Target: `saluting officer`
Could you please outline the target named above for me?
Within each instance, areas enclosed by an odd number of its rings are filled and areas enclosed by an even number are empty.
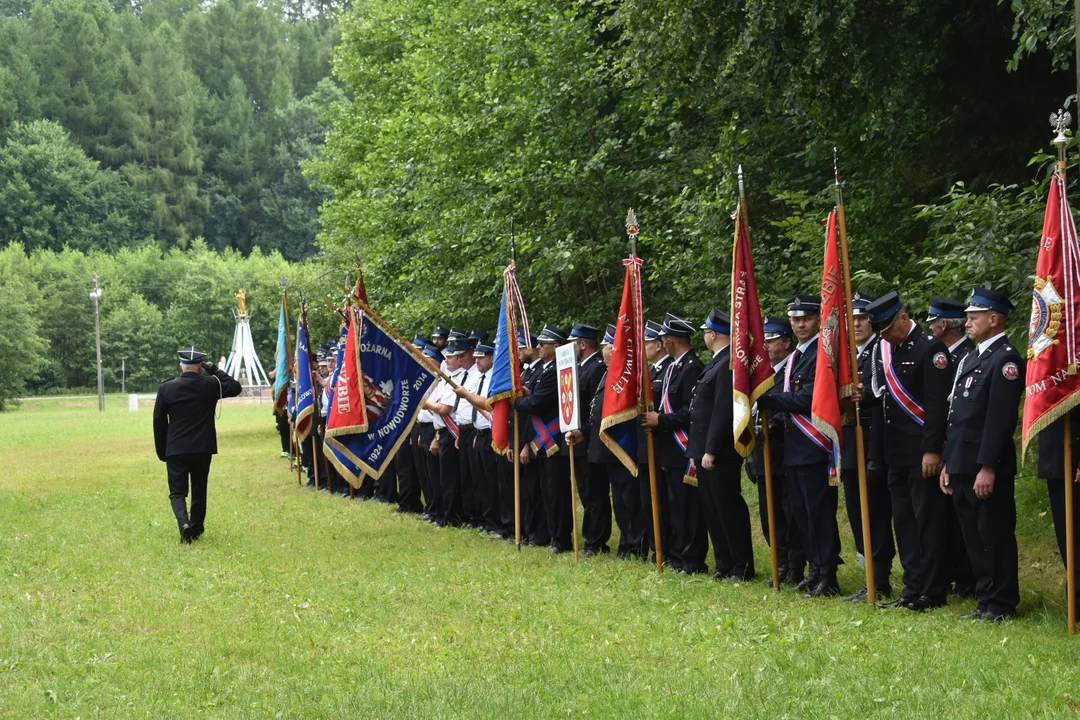
[[[966,335],[966,304],[949,298],[930,296],[927,322],[932,334],[946,345],[950,354],[954,374],[962,358],[974,349],[975,345]],[[952,584],[952,592],[961,597],[975,597],[975,582],[955,507],[952,502],[946,502],[946,544],[947,582]]]
[[[181,375],[160,384],[152,416],[157,457],[167,465],[170,502],[177,521],[181,542],[190,543],[204,533],[207,483],[212,457],[218,451],[214,415],[216,403],[226,397],[237,397],[242,391],[240,383],[207,361],[205,353],[192,346],[179,352]],[[191,496],[190,515],[187,506],[189,488]]]
[[[895,552],[891,518],[891,503],[883,458],[884,420],[881,404],[873,403],[861,408],[860,417],[864,438],[865,464],[874,576],[876,595],[885,598],[892,597],[890,574]],[[850,411],[844,415],[841,472],[847,515],[858,552],[865,556],[861,510],[861,499],[858,475],[858,457],[854,414]],[[855,292],[852,297],[852,308],[854,335],[857,351],[859,381],[864,387],[872,385],[873,363],[873,349],[878,339],[870,323],[866,308],[875,299],[863,292]],[[852,602],[866,602],[868,588],[864,585],[859,591],[844,598]]]
[[[686,574],[703,573],[707,571],[708,538],[702,506],[699,500],[694,469],[690,465],[687,455],[690,420],[690,403],[694,388],[704,366],[692,349],[690,339],[695,329],[690,323],[668,312],[660,333],[667,353],[675,359],[664,372],[658,410],[644,413],[642,425],[654,433],[657,463],[666,480],[671,517],[671,544],[663,550],[673,569]]]
[[[903,572],[904,587],[899,598],[883,607],[904,607],[916,611],[923,611],[945,605],[949,581],[946,562],[946,507],[934,487],[934,479],[940,471],[948,407],[947,399],[953,370],[947,348],[943,342],[926,333],[911,319],[898,293],[891,291],[869,305],[867,309],[872,326],[883,340],[876,345],[872,393],[866,403],[882,402],[884,418],[884,453],[896,535]]]
[[[749,510],[741,493],[742,457],[735,449],[733,430],[733,381],[730,360],[730,316],[714,307],[701,327],[706,347],[714,354],[701,373],[694,388],[690,409],[690,424],[687,455],[695,465],[700,497],[707,529],[712,542],[716,566],[714,577],[718,579],[751,580],[755,574]]]
[[[943,470],[940,475],[940,488],[952,495],[976,580],[977,609],[966,618],[996,622],[1014,615],[1019,601],[1017,544],[1015,535],[1016,513],[1014,490],[1016,467],[1016,454],[1013,436],[1018,420],[1018,410],[1024,390],[1025,364],[1019,352],[1010,344],[1005,332],[1006,317],[1015,307],[1006,295],[991,289],[975,288],[969,301],[966,328],[977,349],[964,358],[957,370],[950,401]]]
[[[776,411],[768,414],[769,443],[773,490],[777,548],[780,580],[782,585],[797,586],[803,581],[806,558],[804,546],[794,515],[801,505],[792,505],[796,494],[788,490],[784,462],[785,413]],[[782,387],[787,365],[795,349],[792,327],[786,317],[779,316],[764,316],[763,321],[764,340],[774,375],[774,386]],[[757,486],[760,522],[763,536],[768,544],[773,542],[769,531],[765,477],[763,431],[760,411],[755,403],[752,413],[755,430],[755,447],[747,461],[746,467],[748,476]],[[771,573],[765,583],[772,585]]]
[[[810,574],[795,588],[807,590],[807,598],[840,595],[836,569],[840,562],[840,544],[837,522],[838,490],[829,481],[829,439],[813,427],[810,418],[815,377],[820,318],[820,297],[815,295],[794,295],[788,303],[788,314],[798,345],[785,370],[784,383],[758,398],[760,408],[787,412],[785,439],[785,470],[788,482],[787,491],[794,496],[791,504],[810,565]]]

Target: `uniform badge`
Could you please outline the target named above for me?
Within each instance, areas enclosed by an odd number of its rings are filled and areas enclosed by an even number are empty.
[[[936,368],[940,370],[947,368],[948,361],[944,352],[938,352],[933,358],[933,363]]]
[[[1018,368],[1016,364],[1012,362],[1007,362],[1002,368],[1002,373],[1005,378],[1010,381],[1018,379]]]
[[[1027,352],[1027,358],[1036,358],[1049,347],[1058,343],[1056,337],[1061,325],[1064,301],[1053,285],[1051,275],[1044,279],[1036,277],[1034,285],[1031,317],[1029,329],[1029,346]],[[1010,363],[1013,367],[1014,377],[1016,372],[1016,366]]]

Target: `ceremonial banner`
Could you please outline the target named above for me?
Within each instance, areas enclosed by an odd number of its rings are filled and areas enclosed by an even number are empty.
[[[356,337],[357,312],[349,312],[349,321],[347,327],[342,330],[342,339],[339,343],[338,360],[332,380],[329,407],[325,410],[327,417],[326,438],[366,432],[368,428],[366,406],[360,382],[362,376],[360,360],[359,344]]]
[[[638,417],[642,414],[643,340],[643,317],[641,303],[640,268],[641,260],[635,256],[623,261],[626,268],[623,294],[616,326],[612,355],[605,378],[603,407],[599,438],[634,477],[638,475]]]
[[[576,343],[569,343],[556,349],[556,362],[558,378],[559,397],[559,429],[563,434],[580,429],[580,411],[578,403],[578,370],[576,352]]]
[[[519,320],[524,337],[529,338],[528,323],[519,289],[516,282],[515,267],[512,263],[504,271],[504,286],[495,341],[491,379],[486,405],[492,410],[492,448],[500,455],[504,454],[510,445],[510,414],[513,400],[522,395],[521,372],[517,341]]]
[[[1026,455],[1029,444],[1040,432],[1080,403],[1080,377],[1077,373],[1077,322],[1080,309],[1080,247],[1072,215],[1067,201],[1065,180],[1056,173],[1051,181],[1035,275],[1027,355],[1026,388],[1022,429],[1022,457]]]
[[[350,324],[342,329],[336,348],[336,358],[335,369],[330,379],[330,403],[327,409],[327,423],[326,436],[330,437],[334,434],[341,434],[342,413],[335,413],[335,406],[342,404],[347,406],[351,404],[351,398],[356,396],[355,392],[340,404],[338,390],[347,385],[348,371],[345,370],[346,358],[349,354],[355,355],[356,344],[354,340],[354,313],[350,313]],[[325,441],[322,447],[325,455],[354,488],[362,485],[361,471],[349,458]],[[339,417],[337,426],[332,431],[331,418]]]
[[[291,382],[291,369],[289,361],[290,350],[287,331],[289,322],[286,307],[286,301],[283,293],[279,316],[277,343],[275,350],[275,376],[273,392],[275,414],[280,414],[285,411],[287,390]]]
[[[765,346],[762,316],[756,286],[751,248],[744,208],[741,200],[734,215],[736,223],[733,256],[731,314],[731,364],[733,372],[733,428],[735,449],[742,457],[748,457],[754,448],[754,433],[751,421],[751,409],[758,398],[773,386],[773,372]]]
[[[847,310],[845,306],[844,287],[837,230],[837,214],[835,210],[828,215],[821,292],[821,322],[817,353],[816,371],[811,411],[811,423],[817,430],[831,441],[830,456],[830,474],[835,477],[839,474],[842,431],[842,415],[840,401],[853,393],[852,372],[847,333]]]
[[[296,416],[295,423],[298,442],[305,442],[312,429],[312,419],[315,408],[314,404],[315,400],[312,385],[312,376],[306,325],[302,317],[298,323],[295,365],[297,376]]]
[[[358,380],[363,393],[354,400],[365,405],[367,431],[328,437],[325,442],[366,475],[379,478],[407,438],[426,395],[436,380],[436,375],[427,365],[417,358],[407,343],[402,343],[391,329],[383,327],[375,318],[361,313],[358,323],[359,329],[358,338],[361,370]]]

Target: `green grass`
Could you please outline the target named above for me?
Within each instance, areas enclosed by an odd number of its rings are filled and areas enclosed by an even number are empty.
[[[342,717],[670,717],[674,718],[1037,717],[1073,714],[1070,694],[1080,693],[1080,640],[1064,633],[1062,578],[1038,484],[1021,484],[1023,617],[999,626],[960,623],[955,617],[972,606],[962,602],[921,616],[772,592],[758,582],[740,585],[652,572],[647,565],[604,557],[581,562],[528,547],[521,552],[461,530],[439,530],[379,506],[301,490],[282,459],[267,406],[227,404],[219,426],[221,452],[212,465],[207,533],[195,546],[181,546],[168,505],[164,466],[154,458],[149,408],[130,414],[120,398],[110,398],[105,415],[97,414],[95,399],[31,401],[0,419],[0,718]],[[853,591],[862,581],[846,537],[842,584]],[[767,567],[767,549],[759,542],[758,569]]]

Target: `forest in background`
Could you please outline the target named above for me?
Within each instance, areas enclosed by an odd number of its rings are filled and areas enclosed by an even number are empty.
[[[512,233],[515,238],[521,286],[534,323],[609,322],[616,312],[627,245],[622,223],[633,206],[641,223],[648,313],[703,317],[711,306],[727,307],[737,166],[745,168],[752,237],[765,311],[776,312],[791,293],[819,287],[824,218],[833,201],[833,147],[840,148],[856,285],[872,293],[898,286],[917,311],[931,293],[963,298],[976,282],[1004,289],[1025,309],[1051,165],[1048,115],[1075,92],[1073,7],[1063,0],[970,3],[959,0],[563,0],[559,1],[397,0],[326,1],[186,0],[0,0],[0,302],[10,319],[1,335],[0,398],[93,385],[92,279],[101,275],[106,386],[114,389],[121,360],[134,387],[151,387],[172,372],[174,345],[193,341],[216,353],[232,334],[233,292],[247,288],[260,356],[270,363],[280,275],[313,299],[313,336],[322,341],[335,331],[321,298],[339,294],[344,272],[362,258],[372,301],[405,333],[442,325],[492,329]],[[1018,340],[1027,319],[1023,310],[1012,317]]]

